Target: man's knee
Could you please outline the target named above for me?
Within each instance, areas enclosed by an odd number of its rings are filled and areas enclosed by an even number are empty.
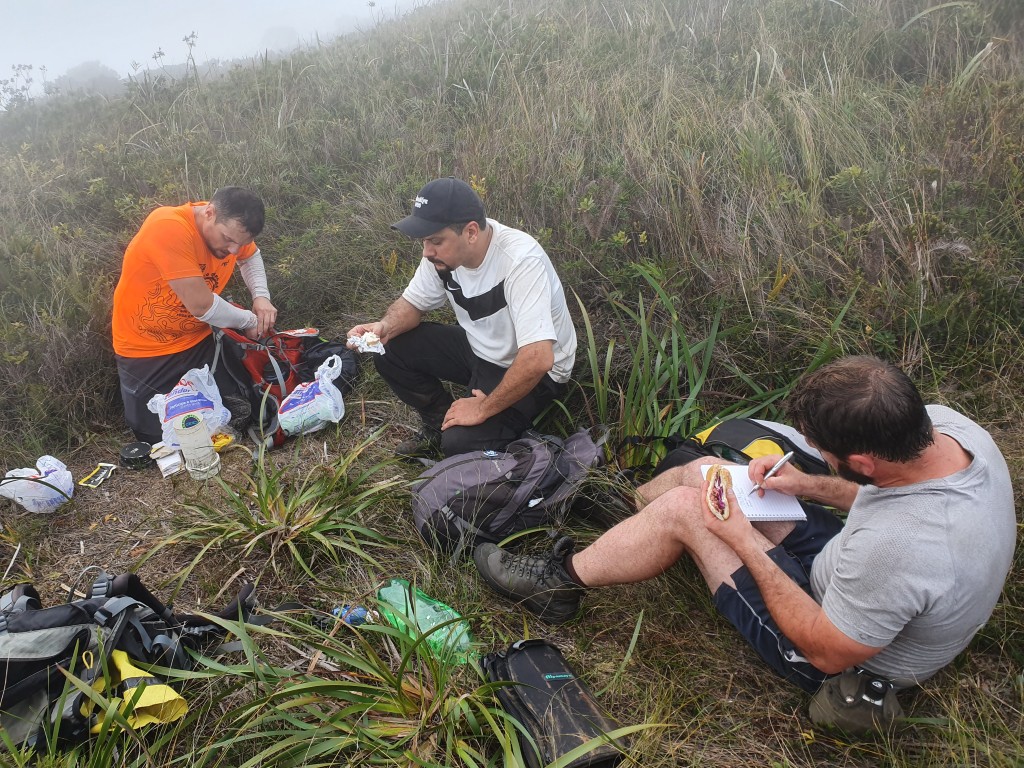
[[[374,366],[379,375],[385,378],[394,366],[395,357],[394,353],[390,354],[373,354],[372,357]]]
[[[657,475],[637,489],[642,505],[647,505],[669,491],[680,486],[699,487],[702,479],[700,465],[708,460],[696,461],[672,467]]]
[[[503,450],[511,440],[505,440],[497,439],[476,427],[453,426],[441,432],[441,446],[444,456],[450,456],[482,450]]]
[[[641,508],[649,504],[668,491],[676,487],[680,484],[676,477],[679,467],[668,470],[657,475],[637,488],[637,494]]]
[[[506,421],[493,418],[479,425],[471,426],[453,426],[441,431],[441,447],[445,456],[449,456],[483,450],[504,451],[512,441],[522,436],[522,432]]]
[[[695,525],[703,525],[699,490],[688,486],[674,486],[663,493],[654,501],[642,509],[641,514],[649,516],[654,524],[672,530],[686,530]]]

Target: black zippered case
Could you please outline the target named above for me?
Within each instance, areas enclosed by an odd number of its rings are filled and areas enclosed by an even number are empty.
[[[496,696],[504,709],[523,725],[536,742],[536,748],[523,734],[519,734],[519,742],[527,768],[540,768],[597,737],[604,739],[584,755],[567,764],[564,768],[611,768],[618,765],[623,758],[626,746],[621,740],[611,740],[605,735],[619,727],[601,708],[593,694],[567,663],[557,647],[542,639],[516,641],[508,649],[487,654],[481,659],[481,665],[489,681],[515,683],[497,688]]]

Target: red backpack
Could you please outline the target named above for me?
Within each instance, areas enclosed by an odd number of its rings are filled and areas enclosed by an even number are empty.
[[[276,332],[255,341],[234,329],[214,329],[217,347],[212,370],[216,371],[221,359],[242,395],[250,401],[253,418],[248,430],[250,436],[256,443],[272,447],[279,447],[287,437],[279,423],[277,415],[280,404],[300,383],[312,380],[320,364],[330,356],[336,354],[342,359],[342,373],[334,383],[343,394],[350,392],[358,373],[357,358],[352,350],[347,349],[345,343],[327,340],[321,337],[317,328],[305,328]]]

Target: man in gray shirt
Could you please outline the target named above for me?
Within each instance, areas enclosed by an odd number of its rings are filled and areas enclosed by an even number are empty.
[[[722,521],[707,508],[706,487],[696,462],[678,468],[672,484],[663,482],[644,510],[608,531],[587,548],[574,555],[570,538],[561,539],[546,559],[511,554],[487,544],[477,548],[474,559],[483,577],[496,591],[519,600],[539,616],[559,623],[575,616],[586,588],[639,581],[662,573],[684,554],[691,555],[711,589],[715,604],[776,672],[815,695],[811,711],[817,722],[848,723],[840,709],[846,700],[878,705],[879,713],[868,712],[866,723],[890,720],[891,691],[922,682],[956,657],[992,613],[1011,565],[1016,535],[1015,507],[1007,464],[986,430],[945,406],[925,406],[914,384],[898,368],[872,357],[847,357],[804,377],[787,404],[794,424],[837,473],[838,477],[806,475],[788,464],[766,481],[765,475],[779,457],[760,457],[749,464],[749,477],[766,488],[804,499],[807,522],[749,523],[729,490],[732,514]],[[845,525],[823,506],[849,511]]]

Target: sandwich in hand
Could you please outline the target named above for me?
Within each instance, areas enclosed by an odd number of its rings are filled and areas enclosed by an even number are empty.
[[[711,466],[707,473],[708,486],[706,499],[708,506],[714,515],[723,521],[729,518],[730,512],[730,506],[727,492],[732,486],[731,476],[728,471],[723,465],[716,464]]]

